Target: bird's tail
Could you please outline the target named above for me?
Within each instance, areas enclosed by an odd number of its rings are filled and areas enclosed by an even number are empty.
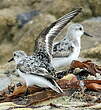
[[[56,82],[55,80],[52,80],[51,84],[52,82],[52,86],[50,86],[50,88],[59,93],[63,93],[63,91]]]

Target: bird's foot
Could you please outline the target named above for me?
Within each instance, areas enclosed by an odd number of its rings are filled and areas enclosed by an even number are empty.
[[[73,73],[75,69],[76,68],[70,68],[68,71],[68,73]]]
[[[26,96],[30,94],[30,92],[28,88],[27,88],[24,93],[24,96]]]

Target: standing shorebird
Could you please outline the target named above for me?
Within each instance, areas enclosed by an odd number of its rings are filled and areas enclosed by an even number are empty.
[[[49,27],[43,30],[39,36],[39,40],[37,41],[37,45],[35,46],[38,46],[33,55],[31,56],[27,56],[27,54],[23,51],[16,51],[13,53],[13,57],[9,62],[13,60],[16,62],[17,66],[17,68],[16,68],[19,75],[26,81],[26,85],[29,86],[36,85],[40,87],[44,87],[44,88],[48,87],[55,91],[59,93],[63,93],[62,89],[59,87],[55,80],[57,79],[54,76],[55,70],[51,63],[51,57],[52,43],[54,39],[56,36],[65,25],[78,14],[81,10],[82,9],[77,9],[67,14],[60,18],[49,26]]]
[[[44,65],[41,60],[37,55],[33,56],[27,56],[27,55],[24,51],[18,50],[20,51],[15,51],[13,54],[13,58],[9,60],[9,62],[13,60],[16,62],[17,66],[16,71],[17,69],[17,71],[20,76],[21,77],[25,80],[26,84],[27,87],[35,85],[41,87],[46,88],[48,87],[55,91],[59,93],[63,93],[62,89],[61,89],[55,81],[56,77],[55,79],[54,76],[50,75],[48,71],[44,68],[43,67],[42,65]]]
[[[53,64],[56,69],[57,69],[61,67],[61,68],[71,64],[71,63],[73,60],[77,60],[79,56],[81,47],[81,37],[83,34],[88,36],[93,37],[85,32],[84,31],[83,25],[75,23],[76,24],[72,24],[68,27],[68,31],[66,35],[63,39],[64,40],[62,40],[58,42],[53,45],[53,51],[52,55],[53,57],[52,62],[52,66]]]

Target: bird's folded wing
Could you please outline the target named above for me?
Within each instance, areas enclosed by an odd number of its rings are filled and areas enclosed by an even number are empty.
[[[77,14],[81,12],[81,8],[79,8],[75,10],[70,12],[71,13],[68,13],[60,18],[56,21],[53,23],[48,27],[41,32],[39,36],[36,40],[36,43],[35,44],[37,49],[42,49],[43,48],[47,51],[50,56],[52,52],[52,46],[54,38],[56,37],[59,32],[63,29],[65,25],[73,19]]]
[[[74,49],[71,43],[69,43],[66,45],[60,42],[56,44],[53,46],[52,58],[53,57],[54,58],[67,57],[74,51]]]
[[[55,77],[48,72],[45,68],[39,67],[35,70],[35,71],[31,73],[31,74],[40,76],[53,79],[57,79]]]
[[[17,65],[17,69],[20,69],[18,70],[25,74],[28,75],[26,74],[32,75],[30,74],[35,75],[36,75],[49,78],[56,79],[56,78],[49,73],[45,68],[34,65],[35,66],[29,65],[25,62],[24,63]]]

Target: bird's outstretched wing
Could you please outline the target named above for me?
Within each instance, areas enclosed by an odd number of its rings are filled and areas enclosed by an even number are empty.
[[[44,49],[51,57],[52,51],[52,46],[54,38],[56,37],[59,32],[63,29],[65,25],[69,22],[77,15],[81,12],[81,8],[77,8],[79,9],[75,9],[75,10],[68,13],[60,18],[54,22],[48,27],[43,30],[39,35],[39,36],[36,40],[36,45],[35,43],[36,46],[37,51],[39,49]]]

